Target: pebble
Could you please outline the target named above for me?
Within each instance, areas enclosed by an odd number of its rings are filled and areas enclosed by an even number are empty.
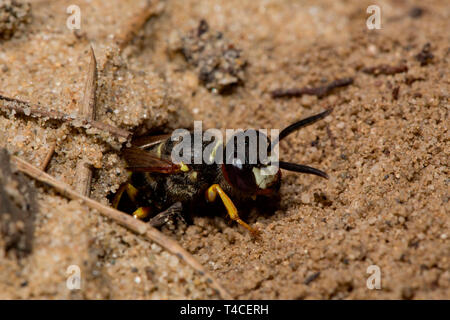
[[[345,127],[345,123],[344,122],[340,122],[335,126],[339,129],[343,129]]]
[[[301,195],[301,199],[302,203],[309,204],[310,202],[310,195],[306,193],[304,193]]]

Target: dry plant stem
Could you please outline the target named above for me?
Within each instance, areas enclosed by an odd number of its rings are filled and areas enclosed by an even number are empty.
[[[399,73],[407,72],[408,71],[408,67],[404,64],[397,65],[393,66],[385,64],[381,64],[373,67],[366,67],[362,69],[362,72],[376,76],[381,75],[391,75]]]
[[[49,151],[48,151],[46,156],[40,167],[40,169],[45,172],[52,158],[57,145],[56,141],[51,144]]]
[[[90,61],[86,83],[84,90],[84,95],[80,109],[81,115],[89,120],[94,121],[96,117],[96,100],[97,78],[97,63],[94,51],[91,45],[90,50]]]
[[[74,127],[92,127],[111,134],[117,137],[128,139],[132,136],[132,133],[126,130],[112,126],[108,124],[93,120],[71,116],[62,112],[51,110],[45,110],[40,107],[21,100],[0,95],[0,101],[7,102],[0,104],[0,110],[13,110],[18,113],[23,115],[50,119],[68,123],[69,124]]]
[[[354,80],[353,78],[342,78],[333,81],[323,86],[315,87],[292,88],[288,89],[277,89],[271,92],[272,98],[281,98],[300,97],[303,95],[314,95],[318,97],[318,98],[322,98],[331,93],[334,89],[347,86],[352,84]]]
[[[76,191],[85,196],[88,197],[90,196],[92,176],[93,174],[93,168],[91,164],[86,160],[85,159],[81,159],[77,164],[76,169],[76,180],[75,187]]]
[[[80,109],[80,115],[94,122],[96,115],[96,101],[97,79],[97,64],[94,51],[91,45],[90,50],[90,55],[91,57],[84,91],[84,95]],[[76,174],[76,190],[83,195],[89,197],[90,195],[91,185],[93,170],[88,160],[82,159],[77,163]]]
[[[43,161],[40,167],[40,169],[45,172],[54,154],[59,141],[62,136],[64,132],[64,125],[57,129],[56,135],[56,139],[50,145],[50,147],[47,152],[46,156]]]
[[[142,236],[147,239],[155,242],[184,261],[200,274],[205,277],[207,281],[217,292],[223,299],[232,299],[232,297],[207,271],[191,254],[184,249],[175,241],[166,236],[156,229],[143,222],[132,217],[124,213],[104,205],[73,190],[66,184],[57,180],[40,169],[17,157],[11,156],[12,160],[20,171],[41,182],[48,184],[64,196],[73,200],[80,200],[88,207],[96,210],[104,216],[114,221],[127,229],[132,231]]]
[[[151,17],[159,12],[158,7],[159,1],[152,0],[154,1],[147,0],[145,7],[143,8],[137,13],[132,16],[133,17],[126,25],[116,36],[118,46],[120,50],[123,50],[129,43],[137,33],[142,27],[149,19]]]

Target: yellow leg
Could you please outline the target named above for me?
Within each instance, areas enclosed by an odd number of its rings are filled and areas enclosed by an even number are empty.
[[[122,184],[118,190],[113,200],[113,204],[112,202],[113,207],[117,209],[124,191],[126,191],[128,195],[132,202],[135,202],[138,191],[134,186],[129,183],[124,183],[126,184]]]
[[[112,204],[113,208],[117,209],[124,191],[125,191],[126,187],[127,184],[122,184],[119,188],[114,197]]]
[[[115,196],[113,200],[113,206],[114,208],[118,208],[119,203],[122,196],[125,191],[132,202],[135,204],[138,191],[134,186],[129,183],[125,183],[120,187]],[[133,214],[134,218],[141,219],[145,219],[149,215],[151,211],[151,207],[139,207],[138,209],[133,212]]]
[[[144,219],[150,214],[151,210],[151,208],[149,207],[140,207],[135,211],[133,213],[133,217],[137,219]]]
[[[128,195],[131,200],[131,201],[135,202],[138,191],[134,186],[129,183],[128,183],[126,187],[126,191]]]
[[[237,209],[231,200],[224,191],[218,184],[214,184],[210,186],[206,192],[206,197],[207,201],[212,202],[216,199],[218,193],[227,210],[229,217],[250,231],[255,236],[259,234],[258,230],[255,229],[250,226],[239,217]]]

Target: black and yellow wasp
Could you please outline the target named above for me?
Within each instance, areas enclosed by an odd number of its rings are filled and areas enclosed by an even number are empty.
[[[192,210],[200,202],[214,202],[218,194],[222,201],[230,218],[256,235],[257,230],[250,226],[239,217],[237,208],[232,201],[247,201],[258,196],[272,197],[277,195],[281,182],[281,169],[297,172],[317,175],[328,179],[327,173],[308,166],[281,161],[277,161],[277,169],[270,174],[262,174],[262,170],[273,164],[262,161],[251,164],[249,160],[249,153],[256,152],[245,139],[245,153],[237,157],[235,151],[236,146],[235,142],[239,135],[247,135],[254,128],[236,133],[223,147],[223,141],[214,141],[215,147],[210,150],[215,153],[222,152],[225,160],[220,164],[214,162],[210,164],[204,163],[199,164],[173,163],[171,157],[173,149],[180,140],[172,140],[171,135],[147,136],[134,139],[131,147],[123,148],[123,155],[131,174],[129,181],[120,188],[116,194],[113,205],[124,211],[121,198],[125,192],[132,205],[133,209],[127,208],[136,218],[149,219],[152,225],[161,226],[171,217],[175,214],[179,214],[186,210]],[[326,117],[332,110],[327,110],[320,113],[296,122],[282,130],[277,139],[271,142],[265,137],[269,157],[274,145],[293,132]],[[193,148],[189,156],[193,160],[194,152],[203,152],[212,142],[202,142],[200,151]],[[189,133],[193,139],[193,133]],[[263,134],[257,131],[258,135]],[[229,158],[230,153],[233,158]]]

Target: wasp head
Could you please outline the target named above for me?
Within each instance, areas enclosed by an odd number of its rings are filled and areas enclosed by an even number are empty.
[[[320,170],[304,165],[286,162],[278,160],[278,152],[275,151],[278,142],[297,130],[313,123],[327,116],[332,110],[326,110],[326,111],[298,121],[283,129],[277,137],[272,137],[273,141],[270,141],[266,134],[258,130],[250,129],[243,131],[239,131],[233,135],[228,141],[225,148],[224,163],[221,168],[225,178],[230,185],[243,193],[255,195],[269,195],[279,190],[281,182],[281,173],[280,168],[285,170],[302,173],[313,174],[324,178],[328,178],[327,174]]]
[[[269,195],[279,190],[281,179],[281,173],[277,165],[278,161],[275,154],[271,152],[269,139],[263,132],[252,129],[243,131],[239,131],[232,136],[227,143],[225,149],[225,160],[222,169],[225,178],[230,185],[244,193],[255,195]]]

